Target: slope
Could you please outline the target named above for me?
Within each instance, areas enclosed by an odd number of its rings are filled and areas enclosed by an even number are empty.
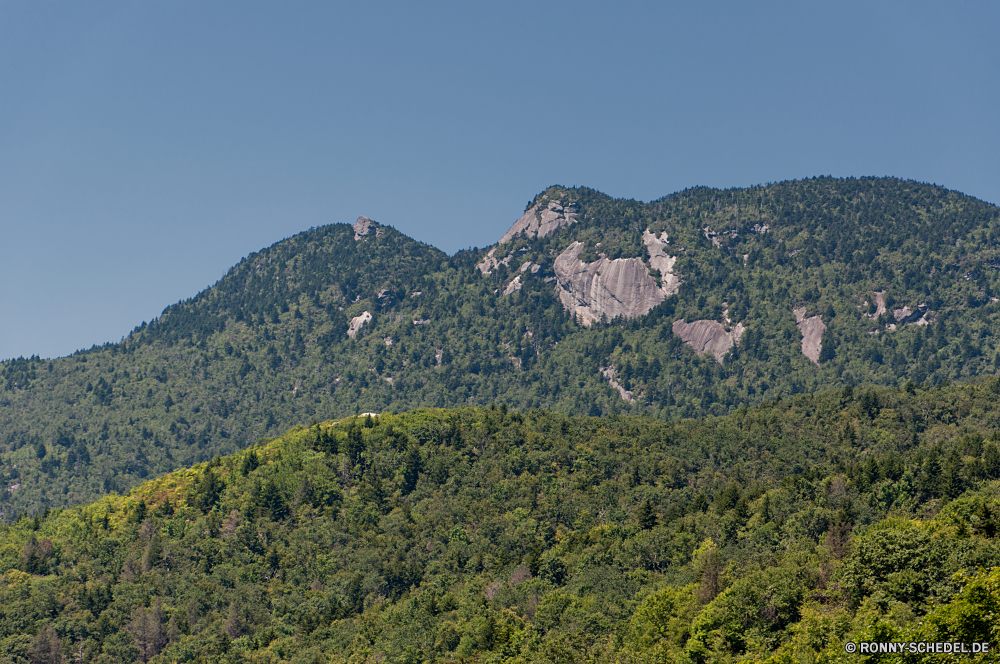
[[[845,641],[921,633],[939,640],[989,641],[994,624],[946,620],[947,615],[973,615],[997,602],[995,576],[954,573],[1000,564],[998,410],[999,381],[979,385],[928,389],[837,390],[744,409],[723,418],[666,422],[646,417],[571,417],[535,410],[524,413],[495,409],[425,410],[297,427],[278,439],[144,484],[125,497],[112,495],[86,506],[48,511],[0,530],[0,655],[6,662],[53,661],[53,651],[95,662],[448,661],[721,661],[731,657],[813,662],[821,649],[836,657]]]
[[[52,506],[83,502],[110,490],[124,491],[147,478],[242,448],[297,423],[361,413],[506,402],[515,409],[544,408],[575,414],[641,413],[665,418],[723,414],[743,405],[839,385],[936,385],[998,370],[998,208],[941,187],[889,178],[813,179],[742,189],[691,189],[648,203],[611,198],[591,189],[552,187],[538,196],[497,246],[448,256],[370,220],[312,229],[246,258],[211,289],[174,306],[118,343],[48,361],[21,358],[0,364],[0,458],[4,460],[0,509],[4,519]]]

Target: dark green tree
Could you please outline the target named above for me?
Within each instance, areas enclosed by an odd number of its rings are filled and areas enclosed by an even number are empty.
[[[638,511],[637,516],[637,520],[641,528],[645,530],[653,529],[658,524],[658,516],[654,510],[651,500],[648,499],[643,502]]]

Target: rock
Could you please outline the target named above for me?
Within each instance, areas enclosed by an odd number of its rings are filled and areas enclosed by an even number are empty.
[[[676,293],[681,283],[680,276],[672,271],[677,259],[663,251],[669,242],[666,238],[660,239],[647,228],[642,237],[651,258],[648,267],[641,257],[610,260],[603,256],[595,262],[585,263],[579,259],[584,244],[575,241],[556,258],[553,266],[558,285],[557,291],[564,307],[578,317],[584,325],[589,325],[605,316],[609,320],[619,316],[629,319],[646,314],[667,297]],[[659,287],[649,272],[649,267],[660,271],[661,278]]]
[[[602,374],[609,382],[610,386],[618,391],[622,399],[632,403],[636,401],[631,391],[626,390],[623,386],[616,381],[616,369],[613,365],[606,367],[599,367]]]
[[[377,227],[377,224],[371,219],[364,216],[359,216],[356,222],[353,226],[355,240],[359,241],[371,231],[371,229]]]
[[[819,364],[819,356],[821,349],[821,342],[823,333],[826,327],[822,320],[822,316],[805,317],[806,307],[799,307],[793,309],[799,330],[802,335],[801,348],[803,354],[815,364]]]
[[[501,265],[508,265],[513,257],[513,253],[508,254],[504,259],[500,260],[496,259],[495,254],[497,247],[495,247],[489,251],[483,261],[476,265],[483,275],[488,275],[495,269]]]
[[[574,242],[555,259],[553,268],[557,279],[557,291],[564,307],[580,319],[587,327],[604,316],[609,320],[619,316],[629,319],[645,314],[665,299],[664,291],[658,286],[641,257],[610,260],[603,257],[593,263],[584,263],[578,258],[584,247],[581,242]]]
[[[925,302],[917,305],[915,309],[911,309],[909,306],[905,306],[901,309],[897,309],[892,312],[897,323],[901,324],[912,323],[919,323],[924,317],[928,310],[928,306]]]
[[[517,275],[507,286],[503,293],[504,296],[509,295],[516,291],[520,290],[522,286],[520,279],[520,275]]]
[[[672,326],[672,331],[681,337],[682,341],[692,346],[697,354],[702,355],[707,352],[711,352],[719,363],[722,363],[725,355],[732,347],[738,343],[745,329],[740,322],[731,331],[727,331],[720,322],[712,320],[699,320],[688,323],[682,319],[674,322]]]
[[[864,314],[865,317],[872,319],[876,319],[883,314],[886,310],[884,299],[885,291],[874,292],[877,307],[875,314]]]
[[[548,201],[547,205],[536,204],[526,211],[503,236],[497,244],[503,245],[522,233],[529,238],[542,238],[563,227],[568,226],[575,222],[575,212],[570,205],[563,206],[560,201]]]
[[[659,271],[661,276],[660,288],[666,297],[672,295],[678,291],[681,281],[680,276],[673,273],[673,267],[678,257],[668,255],[664,250],[669,243],[663,232],[660,239],[647,228],[643,233],[643,241],[650,256],[650,267]]]
[[[359,316],[355,317],[351,320],[347,334],[350,338],[354,338],[358,331],[368,322],[372,319],[371,312],[365,311]]]

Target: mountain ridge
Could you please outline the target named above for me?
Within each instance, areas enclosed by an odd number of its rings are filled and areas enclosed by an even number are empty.
[[[936,186],[895,179],[814,179],[743,189],[689,189],[646,203],[612,198],[588,188],[550,187],[534,198],[504,237],[508,242],[449,255],[372,220],[313,228],[246,257],[210,288],[173,306],[122,341],[48,361],[32,358],[0,362],[0,458],[4,463],[0,508],[6,520],[21,511],[77,502],[245,446],[297,423],[357,413],[504,402],[518,410],[541,407],[577,414],[642,413],[664,418],[721,415],[738,407],[835,385],[934,383],[996,373],[1000,359],[996,339],[1000,221],[997,207]]]

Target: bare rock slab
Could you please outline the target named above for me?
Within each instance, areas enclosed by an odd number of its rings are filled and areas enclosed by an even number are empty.
[[[633,404],[636,400],[632,392],[627,390],[616,380],[617,376],[616,367],[612,365],[607,367],[600,367],[600,370],[604,378],[608,380],[610,386],[618,391],[622,399]]]
[[[575,222],[575,212],[569,204],[565,206],[559,201],[548,201],[547,205],[537,204],[528,209],[500,239],[499,244],[504,244],[510,241],[522,233],[529,238],[542,238],[563,227],[568,226]]]
[[[725,355],[733,346],[737,345],[745,330],[741,322],[728,331],[720,322],[712,320],[697,320],[689,323],[682,319],[674,322],[672,326],[672,331],[681,337],[682,341],[691,345],[697,354],[702,355],[709,352],[713,354],[718,362],[722,363]]]
[[[364,216],[359,216],[356,222],[353,226],[355,240],[359,241],[369,234],[370,231],[378,225],[371,219]]]
[[[678,291],[681,281],[681,277],[672,271],[678,257],[669,255],[664,251],[669,243],[663,232],[659,238],[647,228],[643,233],[643,240],[650,257],[650,267],[659,271],[661,276],[660,287],[666,297],[672,295]]]
[[[604,258],[586,264],[578,258],[584,247],[581,242],[574,242],[556,258],[553,266],[557,280],[557,291],[564,307],[587,326],[604,316],[609,320],[619,316],[629,319],[645,314],[665,299],[665,295],[652,276],[642,258],[623,258],[611,260]]]
[[[805,317],[806,307],[793,308],[799,330],[802,335],[801,348],[803,354],[811,361],[818,366],[819,363],[819,357],[821,350],[821,340],[826,327],[822,320],[822,316]]]
[[[347,331],[347,335],[351,338],[354,338],[364,325],[372,319],[372,314],[368,311],[364,311],[362,314],[356,317],[352,318]]]

